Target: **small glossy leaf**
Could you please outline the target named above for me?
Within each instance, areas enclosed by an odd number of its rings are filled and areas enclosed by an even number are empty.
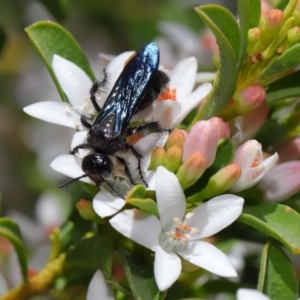
[[[96,271],[97,269],[101,269],[105,275],[106,278],[110,278],[111,274],[112,263],[113,245],[112,240],[106,237],[99,235],[95,235],[97,236],[86,237],[82,239],[70,250],[67,253],[66,263],[70,264],[72,267],[76,267],[86,269],[90,269]]]
[[[294,300],[298,299],[298,286],[297,279],[292,263],[288,257],[282,249],[269,242],[264,248],[261,259],[261,264],[258,287],[259,290],[270,297],[270,299],[275,300],[280,300],[284,299],[289,300]]]
[[[281,204],[262,201],[247,201],[244,207],[243,212],[239,219],[242,222],[246,224],[251,226],[267,235],[272,237],[279,241],[291,252],[295,254],[300,254],[300,237],[299,233],[300,221],[300,215],[295,211],[289,207]]]
[[[146,212],[145,213],[154,215],[158,217],[158,211],[156,202],[152,199],[145,199],[129,198],[131,199],[126,199],[126,203],[127,203],[139,208],[142,212]]]
[[[196,11],[207,26],[211,29],[217,40],[219,46],[220,56],[220,68],[218,76],[214,83],[213,90],[201,107],[195,118],[193,123],[201,119],[207,119],[218,114],[229,102],[235,90],[237,74],[237,59],[239,51],[240,42],[239,29],[236,21],[229,11],[224,8],[214,5],[206,5],[196,8]]]
[[[156,284],[153,272],[153,264],[151,264],[135,257],[129,252],[122,248],[119,249],[122,261],[124,266],[127,279],[130,287],[135,299],[140,300],[147,300],[160,299],[160,293]]]
[[[238,70],[239,70],[243,64],[246,53],[247,46],[248,40],[248,32],[250,28],[253,28],[258,26],[260,18],[261,6],[260,0],[237,0],[238,11],[239,15],[240,35],[240,43],[238,61],[237,60]]]
[[[26,256],[27,251],[23,242],[22,236],[17,223],[15,223],[12,219],[4,217],[5,218],[0,218],[0,235],[6,238],[14,247],[17,254],[20,266],[23,279],[23,281],[27,281],[27,254]]]
[[[300,54],[299,56],[300,48],[300,44],[297,44],[287,50],[265,69],[260,76],[260,81],[266,82],[270,82],[272,79],[277,77],[281,74],[290,70],[296,67],[300,64]]]
[[[300,95],[300,71],[297,71],[293,73],[273,82],[266,87],[267,92],[266,101],[267,103],[272,104],[276,102],[277,101],[285,99],[299,97]]]
[[[59,24],[48,21],[40,21],[30,26],[25,29],[32,43],[45,63],[55,83],[60,95],[62,100],[66,102],[68,101],[62,89],[59,84],[55,75],[52,68],[52,63],[53,55],[56,54],[74,63],[79,67],[84,70],[89,77],[94,81],[95,79],[94,75],[86,58],[81,48],[72,35],[61,26]]]

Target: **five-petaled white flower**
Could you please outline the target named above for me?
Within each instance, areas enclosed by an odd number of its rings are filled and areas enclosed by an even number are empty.
[[[159,289],[163,291],[169,288],[177,279],[181,272],[181,261],[179,255],[190,262],[211,272],[221,276],[230,277],[236,276],[236,272],[230,263],[227,256],[210,243],[199,240],[215,234],[236,220],[241,213],[244,201],[242,198],[232,195],[223,195],[212,199],[196,208],[184,217],[186,209],[186,200],[182,189],[176,176],[163,167],[159,167],[156,172],[155,181],[156,196],[159,214],[159,219],[153,215],[148,215],[135,209],[125,210],[119,213],[110,220],[111,225],[118,231],[125,236],[155,252],[154,272],[156,281]]]

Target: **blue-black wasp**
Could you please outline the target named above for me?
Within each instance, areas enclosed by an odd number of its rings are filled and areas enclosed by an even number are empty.
[[[127,163],[125,159],[117,155],[116,152],[121,151],[130,151],[136,158],[138,162],[138,169],[139,175],[144,184],[147,185],[142,173],[141,166],[141,160],[142,156],[136,148],[127,142],[126,138],[134,133],[148,129],[158,133],[168,131],[167,129],[162,129],[157,121],[146,123],[136,127],[128,127],[133,116],[149,107],[162,91],[165,87],[169,79],[166,74],[158,69],[159,65],[159,50],[158,46],[155,42],[151,42],[138,50],[132,55],[125,65],[123,70],[116,81],[103,106],[100,108],[96,100],[96,94],[102,86],[103,82],[97,81],[93,84],[90,90],[90,99],[98,115],[92,125],[85,116],[80,117],[82,124],[89,129],[86,143],[80,144],[71,151],[71,154],[75,154],[81,149],[91,149],[92,153],[83,158],[82,167],[84,174],[65,183],[59,186],[62,187],[84,177],[88,177],[95,182],[96,186],[100,186],[102,182],[106,182],[118,195],[122,197],[112,184],[105,179],[111,175],[113,168],[113,164],[109,156],[114,156],[118,162],[122,164],[126,175],[133,185],[135,184]]]

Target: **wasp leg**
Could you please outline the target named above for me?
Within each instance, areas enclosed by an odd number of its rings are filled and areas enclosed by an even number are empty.
[[[73,155],[79,152],[77,151],[80,149],[90,149],[90,148],[89,144],[85,143],[83,144],[81,144],[75,147],[75,148],[69,153]]]
[[[130,149],[133,154],[137,159],[138,163],[138,165],[137,169],[139,173],[139,175],[145,186],[148,187],[148,183],[145,180],[142,172],[141,165],[141,160],[143,157],[131,144],[127,144],[127,149]]]
[[[137,132],[143,131],[144,130],[149,129],[156,133],[162,133],[166,132],[170,133],[170,129],[165,129],[160,126],[159,122],[155,121],[151,122],[135,127],[131,127],[127,128],[127,130],[126,135],[128,136],[133,134]]]
[[[101,81],[98,80],[94,83],[93,84],[90,90],[90,98],[93,105],[95,109],[98,113],[102,110],[101,109],[98,104],[96,100],[96,98],[95,94],[97,93],[100,88],[105,86],[107,82],[107,74],[104,68],[103,72],[104,74],[104,79]]]
[[[123,158],[116,156],[116,157],[120,163],[124,166],[125,173],[126,175],[129,179],[131,183],[131,184],[135,185],[138,183],[135,183],[133,179],[127,163]]]
[[[90,119],[84,116],[81,116],[80,121],[81,119],[81,123],[87,128],[89,129],[93,126],[86,120],[90,120]]]

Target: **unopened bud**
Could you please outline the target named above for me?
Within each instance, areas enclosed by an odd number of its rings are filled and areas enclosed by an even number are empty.
[[[175,145],[168,149],[166,154],[163,160],[162,165],[170,171],[172,172],[176,172],[180,166],[182,161],[182,149],[179,147]]]
[[[291,46],[296,44],[300,42],[300,28],[297,26],[292,28],[288,31],[287,35],[288,43],[288,47],[292,47]]]
[[[248,32],[248,38],[247,53],[251,55],[255,54],[255,46],[258,41],[259,41],[261,34],[261,30],[259,28],[255,27],[256,28],[251,28]]]
[[[164,148],[162,147],[156,147],[153,151],[151,155],[151,158],[150,169],[155,170],[156,170],[158,166],[162,165],[163,160],[166,155],[166,152]]]
[[[166,148],[167,150],[171,147],[175,145],[181,148],[182,150],[187,134],[188,133],[183,130],[176,129],[172,131],[172,132],[169,136],[166,144]]]
[[[203,190],[198,193],[194,194],[192,197],[188,198],[188,201],[196,204],[201,202],[205,199],[210,198],[223,193],[234,185],[241,176],[242,169],[240,165],[236,163],[231,163],[220,170],[210,178],[206,186]]]
[[[284,12],[278,9],[271,9],[271,10],[267,12],[265,16],[266,22],[266,26],[275,26],[277,29],[280,26],[284,18]]]
[[[212,125],[218,133],[218,139],[227,138],[231,137],[230,136],[230,129],[227,123],[223,121],[224,120],[218,117],[214,117],[208,120]]]
[[[198,150],[188,157],[188,158],[180,167],[176,175],[180,182],[183,189],[185,189],[191,186],[201,177],[204,172],[206,168],[206,160],[203,154],[201,154]]]
[[[84,219],[93,221],[97,223],[101,223],[103,222],[101,218],[96,214],[94,210],[91,202],[84,199],[80,199],[76,204],[76,207],[81,217]]]
[[[257,107],[261,105],[264,101],[266,96],[266,92],[264,88],[257,84],[255,85],[249,86],[242,90],[236,97],[238,107],[238,111],[241,113],[245,113],[252,110]]]

